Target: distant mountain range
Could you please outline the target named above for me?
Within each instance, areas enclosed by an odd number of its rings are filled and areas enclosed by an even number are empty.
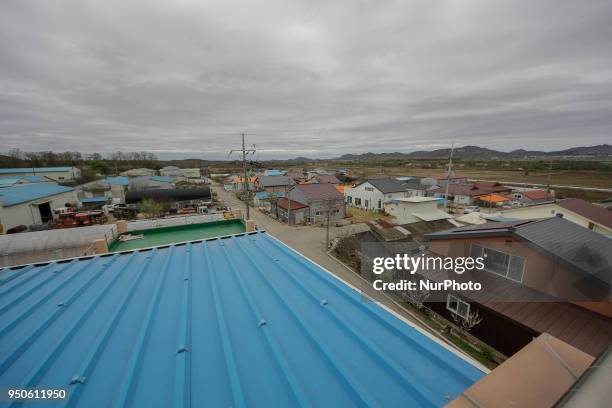
[[[542,151],[531,151],[522,149],[518,149],[510,152],[503,152],[476,146],[467,146],[455,148],[453,157],[463,159],[477,159],[484,160],[507,159],[548,158],[576,158],[580,157],[591,158],[601,158],[612,157],[612,145],[604,144],[587,147],[575,147],[563,150],[546,152]],[[426,159],[445,159],[449,157],[451,150],[450,148],[427,151],[417,151],[409,153],[394,152],[392,153],[378,153],[346,154],[334,159],[347,161],[362,160],[387,160]]]

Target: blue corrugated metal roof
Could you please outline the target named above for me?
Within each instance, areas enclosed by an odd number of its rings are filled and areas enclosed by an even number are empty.
[[[276,169],[268,169],[264,171],[264,175],[267,176],[276,176],[285,174],[285,171],[283,171]]]
[[[114,185],[126,186],[129,185],[129,181],[128,177],[122,176],[115,176],[113,177],[108,177],[99,181],[101,183],[107,184]]]
[[[88,203],[105,202],[111,200],[111,197],[103,196],[97,196],[93,197],[81,198],[79,201],[82,203]]]
[[[69,406],[105,407],[110,406],[162,407],[179,406],[442,406],[484,375],[481,371],[399,319],[265,233],[260,232],[204,241],[42,265],[0,270],[0,387],[40,386],[69,388]]]
[[[0,180],[0,186],[10,186],[16,184],[21,181],[25,180],[29,182],[42,182],[44,177],[40,176],[13,176],[7,177],[9,176],[5,177],[1,177]]]
[[[35,172],[35,173],[54,172],[62,172],[71,171],[72,167],[48,167],[38,168],[27,167],[23,168],[0,168],[0,174],[28,173]]]
[[[59,185],[54,183],[33,183],[29,184],[14,185],[9,187],[5,187],[0,190],[0,201],[3,206],[9,206],[42,198],[74,190],[73,188]]]
[[[173,179],[171,177],[165,176],[151,176],[151,180],[157,181],[160,182],[165,182],[169,183],[173,182]]]
[[[262,192],[258,192],[255,194],[256,198],[260,199],[264,199],[272,197],[285,197],[287,193],[283,192],[275,192],[271,193],[263,191]]]
[[[2,187],[11,186],[18,183],[19,179],[20,178],[0,178],[0,186]]]

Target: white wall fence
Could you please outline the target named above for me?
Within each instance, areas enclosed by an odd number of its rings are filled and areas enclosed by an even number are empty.
[[[155,219],[145,220],[131,221],[127,223],[127,231],[134,231],[165,227],[177,226],[193,224],[198,224],[225,220],[223,213],[218,213],[214,214],[194,215],[188,216],[172,217]]]

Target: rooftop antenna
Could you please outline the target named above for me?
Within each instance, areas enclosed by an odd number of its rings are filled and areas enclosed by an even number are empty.
[[[250,193],[248,186],[247,169],[247,163],[246,158],[247,154],[252,154],[257,151],[254,149],[245,149],[245,133],[241,133],[242,139],[242,149],[231,149],[228,156],[235,152],[242,152],[243,172],[243,189],[247,195],[245,203],[246,205],[246,220],[250,220],[250,209],[249,205]]]
[[[447,176],[446,180],[447,182],[445,187],[444,202],[444,209],[445,213],[447,211],[448,201],[448,193],[450,181],[450,179],[452,171],[452,160],[455,146],[454,141],[453,141],[450,154],[448,166]]]

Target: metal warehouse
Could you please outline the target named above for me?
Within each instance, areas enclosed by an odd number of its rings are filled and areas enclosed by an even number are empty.
[[[485,374],[466,360],[372,302],[365,301],[361,294],[263,231],[188,243],[0,270],[0,387],[31,386],[68,387],[68,406],[104,407],[111,406],[165,407],[175,406],[444,406]]]

